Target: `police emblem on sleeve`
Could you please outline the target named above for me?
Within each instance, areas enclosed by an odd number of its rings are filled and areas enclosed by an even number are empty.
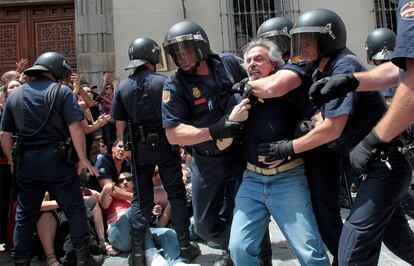
[[[162,98],[162,102],[165,103],[169,102],[170,98],[170,91],[164,90],[163,89]]]
[[[401,7],[400,11],[400,15],[402,19],[407,20],[414,20],[414,0],[410,0],[412,1],[409,1]]]
[[[196,87],[195,86],[192,90],[193,96],[197,98],[199,98],[201,95],[201,91]]]

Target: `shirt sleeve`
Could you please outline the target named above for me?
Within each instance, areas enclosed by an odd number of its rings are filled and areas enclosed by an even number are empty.
[[[394,51],[392,62],[397,66],[405,70],[406,70],[405,58],[414,58],[414,14],[412,11],[414,4],[414,0],[400,0],[396,14],[397,20],[397,34],[396,45]]]
[[[162,96],[162,115],[163,127],[166,128],[173,127],[179,124],[183,123],[189,119],[189,114],[188,107],[185,100],[183,96],[181,96],[178,90],[183,89],[175,86],[171,78],[170,78],[165,81]]]
[[[116,89],[111,109],[111,116],[114,120],[125,121],[127,120],[128,116],[124,105],[122,101],[121,92],[121,91],[125,85],[121,84],[118,89]]]
[[[63,91],[63,105],[62,110],[63,118],[67,125],[69,125],[75,122],[80,121],[84,119],[84,115],[83,112],[71,90],[66,86],[62,86],[61,88]]]
[[[1,131],[10,132],[15,132],[16,130],[16,126],[14,120],[13,114],[11,108],[10,103],[11,102],[6,100],[5,104],[1,118]]]
[[[98,181],[101,180],[108,179],[112,180],[110,163],[108,161],[106,158],[107,157],[101,157],[95,164],[95,166],[99,172],[100,176],[95,177]]]

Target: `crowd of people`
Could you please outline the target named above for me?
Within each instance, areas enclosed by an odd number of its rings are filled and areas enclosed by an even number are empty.
[[[194,240],[199,238],[224,252],[214,262],[214,266],[241,265],[272,265],[272,252],[269,231],[270,217],[274,219],[301,265],[377,265],[382,242],[399,258],[414,266],[414,235],[405,215],[414,216],[414,199],[409,192],[414,154],[414,134],[404,130],[414,123],[412,104],[411,63],[414,47],[404,43],[414,30],[405,10],[407,0],[400,0],[398,19],[398,35],[384,28],[374,30],[366,39],[367,62],[377,67],[368,72],[361,60],[346,46],[347,34],[344,22],[335,12],[325,9],[305,11],[294,23],[283,17],[270,18],[259,27],[256,39],[251,40],[243,49],[243,65],[234,54],[212,52],[207,34],[201,26],[191,21],[176,22],[166,33],[163,46],[178,68],[169,78],[156,72],[162,48],[153,40],[145,37],[135,39],[128,49],[130,74],[123,82],[113,73],[105,73],[102,85],[94,86],[83,80],[80,74],[72,73],[68,60],[57,52],[48,52],[40,55],[31,67],[25,58],[16,63],[17,69],[3,73],[0,96],[2,157],[1,162],[1,195],[0,242],[6,242],[16,265],[30,265],[31,257],[37,253],[43,254],[46,265],[103,265],[106,256],[117,256],[122,252],[129,252],[128,263],[134,266],[199,265],[190,263],[202,252]],[[341,182],[349,189],[351,182],[358,191],[349,215],[343,224],[338,203]],[[403,116],[403,126],[388,119],[392,116]],[[44,249],[36,251],[34,241],[39,241]],[[407,106],[400,107],[404,94]],[[376,90],[388,89],[384,95]]]

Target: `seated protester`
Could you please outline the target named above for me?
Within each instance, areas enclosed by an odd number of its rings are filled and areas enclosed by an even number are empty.
[[[167,193],[164,188],[162,184],[159,172],[159,170],[158,166],[156,166],[152,180],[153,180],[154,188],[154,201],[155,205],[153,211],[154,212],[152,212],[156,219],[156,227],[166,227],[169,223],[171,219],[171,207],[170,202],[169,202]]]
[[[106,184],[110,184],[114,182],[117,182],[119,174],[123,172],[131,172],[131,166],[130,162],[126,157],[127,152],[124,149],[124,144],[122,139],[117,139],[113,144],[112,149],[112,153],[104,155],[96,161],[95,166],[98,169],[100,176],[97,177],[93,176],[90,177],[88,187],[97,191],[101,191]],[[128,199],[128,195],[126,195],[124,190],[120,189],[116,189],[116,193],[112,196],[123,199]]]
[[[132,246],[132,242],[130,232],[131,227],[130,220],[130,214],[131,210],[130,205],[133,193],[132,177],[131,173],[124,172],[119,177],[116,185],[107,184],[103,188],[100,201],[102,208],[107,210],[108,217],[107,221],[108,225],[108,229],[107,233],[109,242],[116,248],[122,251],[126,252],[130,250]],[[180,255],[180,249],[175,231],[167,228],[148,228],[144,239],[146,265],[156,266],[157,265],[186,265]],[[128,199],[120,199],[112,197],[115,188],[123,189],[131,197]],[[159,254],[158,250],[155,246],[153,238],[157,241],[154,241],[162,248],[164,257]],[[190,264],[194,266],[199,264]]]
[[[76,259],[72,245],[70,241],[67,219],[64,214],[60,209],[56,201],[51,199],[48,192],[46,192],[40,209],[41,213],[36,225],[37,229],[37,233],[43,248],[45,255],[45,265],[52,266],[60,265],[60,259],[64,260],[70,265],[76,265]],[[91,248],[92,253],[95,253],[94,260],[103,262],[104,258],[100,249],[96,246],[98,237],[99,241],[104,241],[104,234],[101,210],[97,201],[99,194],[95,191],[90,191],[91,196],[84,196],[85,203],[90,229],[90,245],[95,247],[95,249]]]

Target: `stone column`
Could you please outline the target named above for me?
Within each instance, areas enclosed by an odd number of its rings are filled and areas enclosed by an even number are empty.
[[[75,0],[75,8],[76,38],[77,60],[77,71],[82,74],[84,79],[93,85],[97,85],[101,89],[103,73],[108,71],[113,72],[115,68],[113,29],[113,9],[112,0]]]

